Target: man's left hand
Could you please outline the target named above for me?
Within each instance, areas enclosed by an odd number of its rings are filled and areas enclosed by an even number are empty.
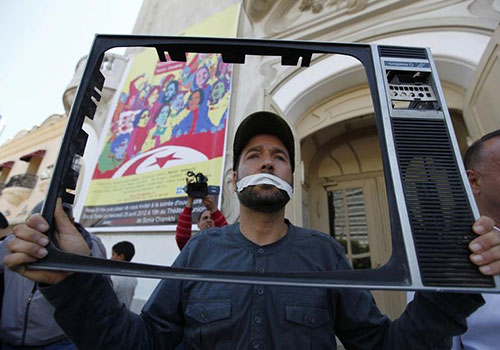
[[[473,231],[480,236],[469,243],[469,248],[473,254],[470,255],[470,259],[474,264],[478,265],[481,272],[486,275],[495,275],[500,274],[500,230],[494,226],[494,222],[490,217],[482,216],[473,224]]]

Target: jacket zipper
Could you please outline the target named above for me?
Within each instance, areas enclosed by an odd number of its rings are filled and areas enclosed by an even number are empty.
[[[23,330],[21,342],[21,346],[24,346],[27,331],[28,321],[28,317],[30,305],[37,288],[37,284],[36,281],[28,297],[27,302],[24,318]]]

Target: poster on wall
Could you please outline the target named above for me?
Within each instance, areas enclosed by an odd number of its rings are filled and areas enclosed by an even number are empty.
[[[188,172],[201,173],[207,176],[209,185],[214,189],[221,187],[232,74],[232,66],[224,63],[219,54],[188,53],[186,62],[171,61],[159,62],[155,49],[145,49],[130,60],[127,72],[115,99],[114,107],[110,109],[105,130],[102,135],[100,150],[93,172],[80,218],[82,225],[104,231],[117,231],[144,230],[175,230],[178,216],[182,211],[187,199],[184,189]],[[217,15],[228,15],[234,23],[232,36],[236,34],[237,11],[232,10]],[[197,200],[193,212],[202,211],[201,200]],[[201,22],[197,30],[205,26]],[[232,26],[225,26],[226,30]]]

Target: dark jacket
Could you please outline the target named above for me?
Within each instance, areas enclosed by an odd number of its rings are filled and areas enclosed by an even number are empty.
[[[43,288],[42,292],[56,308],[55,318],[79,349],[174,349],[182,340],[186,349],[336,349],[336,335],[348,349],[430,349],[448,337],[466,331],[465,318],[484,302],[479,295],[418,293],[399,319],[392,321],[378,311],[370,292],[353,289],[301,288],[171,280],[162,280],[139,315],[129,312],[118,300],[103,276],[76,274],[56,285]],[[239,225],[235,224],[202,232],[191,239],[176,260],[174,266],[237,271],[324,271],[350,268],[340,245],[330,237],[322,233],[295,227],[290,224],[287,235],[277,242],[260,247],[246,239],[239,231]]]

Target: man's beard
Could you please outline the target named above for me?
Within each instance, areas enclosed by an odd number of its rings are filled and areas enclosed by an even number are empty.
[[[290,199],[286,191],[277,188],[272,185],[262,184],[261,187],[267,193],[263,194],[255,187],[257,186],[251,186],[246,188],[242,191],[236,193],[241,204],[252,210],[264,213],[273,213],[278,211],[286,205]],[[268,190],[274,187],[274,191],[270,191]]]

